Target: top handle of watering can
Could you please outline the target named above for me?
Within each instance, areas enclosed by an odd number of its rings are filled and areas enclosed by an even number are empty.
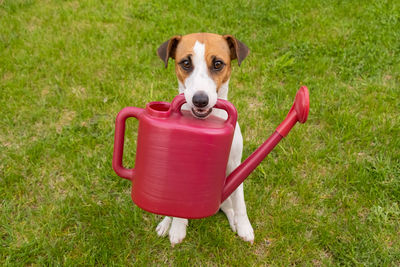
[[[232,125],[233,128],[235,128],[237,120],[237,111],[235,107],[229,102],[225,100],[219,99],[218,99],[216,104],[215,104],[214,108],[222,109],[226,111],[228,115],[228,119],[224,122]],[[180,112],[182,105],[186,103],[186,100],[184,94],[179,94],[181,95],[176,96],[172,102],[171,105],[171,111],[174,112]]]
[[[132,180],[135,172],[134,168],[130,169],[125,168],[122,164],[123,158],[124,142],[125,132],[125,128],[126,120],[130,117],[134,117],[139,120],[142,113],[143,113],[144,109],[139,108],[135,107],[126,107],[119,112],[116,119],[115,128],[114,148],[113,155],[112,165],[115,172],[121,177],[130,180]]]

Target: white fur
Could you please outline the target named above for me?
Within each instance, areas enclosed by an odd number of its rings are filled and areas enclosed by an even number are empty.
[[[156,229],[158,235],[163,237],[164,236],[167,234],[171,223],[171,218],[167,216],[158,224],[158,225]]]
[[[189,106],[193,107],[192,99],[194,94],[199,91],[203,91],[207,94],[209,98],[209,102],[205,109],[212,107],[216,104],[218,98],[216,85],[214,81],[208,74],[208,70],[204,55],[205,53],[205,45],[197,41],[196,42],[193,48],[192,63],[194,68],[191,74],[186,79],[184,83],[184,93],[186,101]]]
[[[182,108],[189,109],[193,107],[192,98],[195,93],[200,90],[206,92],[209,98],[209,103],[206,108],[213,107],[216,103],[218,98],[227,100],[229,80],[220,87],[217,94],[216,84],[209,75],[205,58],[205,45],[197,41],[196,42],[193,49],[194,53],[192,59],[194,69],[190,76],[185,81],[183,85],[179,80],[179,93],[184,93],[187,103]],[[248,218],[244,199],[243,184],[241,184],[232,194],[229,198],[222,203],[220,208],[227,216],[231,229],[235,232],[245,241],[253,243],[254,239],[254,232]],[[165,217],[159,224],[156,229],[159,236],[165,236],[169,228],[169,238],[172,246],[181,242],[186,235],[186,228],[188,223],[187,219]],[[229,175],[241,162],[243,146],[243,140],[239,124],[237,123],[227,166],[226,175]],[[226,119],[228,114],[223,110],[217,109],[213,109],[213,115]]]

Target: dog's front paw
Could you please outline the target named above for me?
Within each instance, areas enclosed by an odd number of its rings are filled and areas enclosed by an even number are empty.
[[[173,247],[177,244],[181,243],[185,237],[186,235],[186,229],[188,222],[188,220],[186,219],[177,218],[173,218],[171,226],[169,233],[169,237],[172,248]]]
[[[249,220],[247,216],[246,215],[242,215],[240,216],[235,216],[235,221],[237,233],[244,241],[249,242],[252,244],[253,244],[254,240],[254,232]]]
[[[168,233],[168,230],[170,226],[171,222],[171,218],[167,216],[158,224],[156,228],[156,233],[157,231],[158,236],[163,237]]]

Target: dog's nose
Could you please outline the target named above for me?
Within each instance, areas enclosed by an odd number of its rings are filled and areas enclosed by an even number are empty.
[[[202,108],[208,105],[209,99],[207,94],[203,91],[200,91],[195,93],[192,99],[193,104],[197,107],[200,108]]]

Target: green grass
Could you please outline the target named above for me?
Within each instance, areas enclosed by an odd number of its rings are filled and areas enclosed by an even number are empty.
[[[66,1],[0,0],[0,265],[165,265],[347,265],[400,266],[400,3],[396,1],[224,1],[120,1],[102,0]],[[168,238],[158,238],[154,230],[161,217],[145,212],[134,206],[130,198],[130,183],[116,176],[111,167],[114,121],[117,112],[125,106],[143,107],[147,102],[159,100],[170,101],[175,96],[177,85],[172,63],[166,70],[156,55],[157,46],[173,35],[193,32],[211,32],[234,35],[252,50],[240,68],[234,64],[230,87],[230,100],[236,105],[245,141],[244,156],[248,156],[274,129],[284,117],[300,84],[308,85],[311,96],[311,109],[308,123],[296,127],[246,181],[245,192],[249,217],[255,231],[255,244],[247,244],[232,233],[224,215],[220,213],[210,218],[190,221],[187,236],[182,244],[171,249]],[[137,124],[133,119],[128,125],[126,164],[133,165]]]

